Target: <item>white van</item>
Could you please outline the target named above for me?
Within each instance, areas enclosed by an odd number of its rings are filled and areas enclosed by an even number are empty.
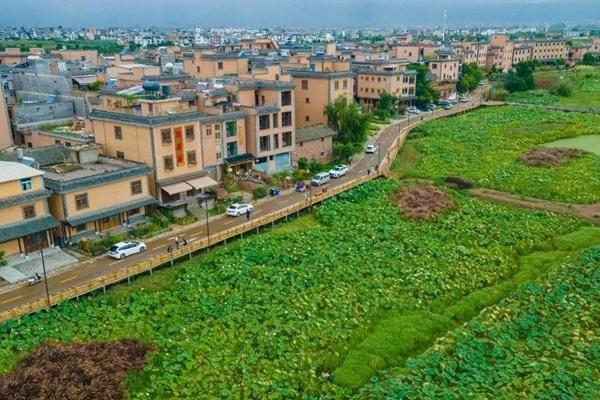
[[[327,172],[322,172],[313,176],[311,181],[311,185],[314,186],[319,186],[328,183],[330,179],[330,174]]]

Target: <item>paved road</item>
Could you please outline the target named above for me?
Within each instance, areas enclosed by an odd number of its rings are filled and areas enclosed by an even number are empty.
[[[146,241],[149,250],[144,253],[129,257],[124,260],[116,260],[106,257],[96,259],[90,262],[78,264],[71,268],[48,278],[48,285],[50,294],[61,292],[106,274],[139,262],[145,258],[166,253],[167,245],[173,245],[175,233],[171,236],[165,236],[152,240]],[[407,127],[409,120],[411,126],[430,119],[453,114],[476,106],[470,103],[457,105],[451,110],[439,110],[433,113],[425,113],[405,119],[386,129],[374,140],[369,141],[378,147],[380,153],[368,154],[352,167],[346,176],[331,181],[328,187],[333,187],[351,179],[367,174],[367,168],[378,164],[380,155],[382,159],[402,128]],[[0,312],[8,310],[46,297],[45,287],[43,283],[32,286],[20,287],[10,291],[0,294]],[[304,199],[304,193],[290,193],[264,202],[256,206],[252,216],[254,218],[282,209]],[[246,216],[241,216],[236,218],[224,216],[210,222],[209,229],[211,235],[231,228],[246,221]],[[190,242],[206,237],[206,225],[200,223],[177,233],[180,237],[184,237]],[[313,187],[313,195],[323,189]],[[474,99],[479,99],[479,95],[473,95]]]

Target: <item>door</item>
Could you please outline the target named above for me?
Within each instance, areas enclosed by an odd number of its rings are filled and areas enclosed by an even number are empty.
[[[46,232],[35,234],[24,236],[23,239],[26,254],[38,251],[43,248],[48,247],[48,242]]]

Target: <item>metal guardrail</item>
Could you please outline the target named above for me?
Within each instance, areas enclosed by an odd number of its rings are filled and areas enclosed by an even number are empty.
[[[158,255],[140,262],[91,280],[85,283],[49,296],[50,305],[45,297],[4,312],[0,312],[0,322],[2,322],[20,317],[60,303],[66,300],[77,298],[81,296],[131,278],[187,256],[191,258],[192,253],[216,245],[229,239],[272,223],[305,209],[318,204],[323,201],[380,176],[389,176],[392,163],[407,136],[408,130],[423,122],[452,114],[446,114],[418,120],[404,127],[391,126],[386,129],[398,129],[397,135],[379,165],[378,172],[353,179],[285,208],[268,214],[194,242],[169,254]],[[476,106],[457,111],[460,112],[478,107]]]

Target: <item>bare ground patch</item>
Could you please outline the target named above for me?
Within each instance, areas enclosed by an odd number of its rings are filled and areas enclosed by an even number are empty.
[[[532,166],[555,166],[563,164],[573,158],[578,158],[582,156],[582,151],[577,149],[565,148],[536,148],[529,151],[520,157],[520,159],[524,164]]]
[[[432,186],[426,186],[422,187],[407,187],[401,189],[393,196],[402,210],[404,215],[408,217],[419,221],[434,218],[443,211],[454,207],[454,203],[449,193]]]
[[[56,400],[60,399],[77,400],[113,400],[126,398],[123,381],[128,371],[142,369],[146,363],[146,354],[153,346],[133,340],[123,340],[118,342],[102,343],[78,343],[74,344],[58,343],[44,343],[32,353],[16,364],[11,373],[0,377],[0,399],[13,400]]]

